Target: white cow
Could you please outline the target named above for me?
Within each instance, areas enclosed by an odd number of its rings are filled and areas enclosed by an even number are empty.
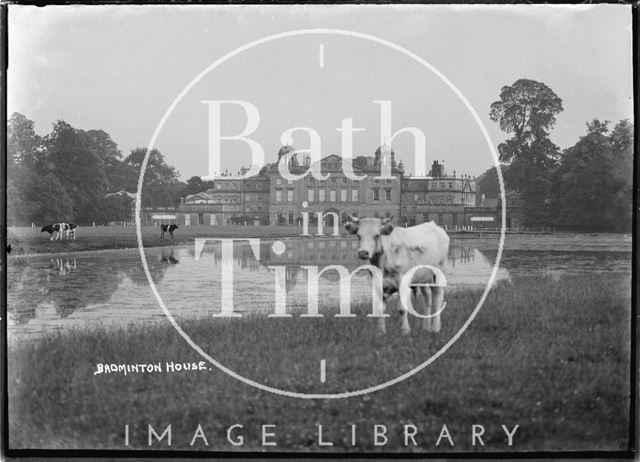
[[[395,227],[390,223],[391,218],[382,221],[378,218],[364,218],[360,219],[349,217],[350,221],[344,227],[359,238],[358,257],[382,269],[384,280],[383,284],[385,305],[390,304],[393,296],[399,291],[403,276],[413,268],[419,265],[429,265],[442,270],[446,262],[449,246],[449,238],[446,232],[433,221],[407,228]],[[436,332],[441,329],[440,312],[444,299],[444,287],[428,286],[413,287],[416,302],[418,299],[418,290],[422,293],[424,300],[424,314],[431,317],[423,318],[423,329]],[[416,269],[411,281],[412,284],[423,284],[436,282],[434,272],[427,268]],[[402,322],[401,332],[407,335],[410,331],[406,309],[401,309]],[[385,331],[384,318],[380,318],[379,329]]]

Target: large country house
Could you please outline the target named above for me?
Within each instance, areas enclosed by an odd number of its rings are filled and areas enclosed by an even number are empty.
[[[393,216],[396,223],[409,226],[432,220],[448,228],[457,228],[487,226],[498,227],[497,202],[476,198],[476,180],[467,175],[446,174],[443,164],[434,160],[428,177],[413,177],[405,174],[402,163],[396,163],[394,151],[384,147],[378,148],[373,156],[360,156],[352,159],[353,171],[357,176],[367,176],[360,180],[353,180],[344,173],[341,156],[330,155],[321,159],[320,171],[331,176],[326,180],[317,180],[310,174],[299,180],[287,180],[280,175],[278,165],[280,158],[294,149],[284,145],[278,152],[278,162],[269,164],[262,168],[258,175],[244,179],[222,177],[214,180],[214,188],[183,198],[175,213],[177,222],[183,226],[244,224],[249,225],[298,225],[302,220],[302,212],[309,212],[310,221],[314,222],[317,211],[324,215],[324,225],[331,226],[336,216],[342,224],[349,216],[360,217],[371,216],[384,218]],[[289,171],[295,175],[305,174],[311,165],[307,156],[300,163],[294,154],[289,159]],[[382,166],[388,167],[389,162],[392,178],[380,179]]]

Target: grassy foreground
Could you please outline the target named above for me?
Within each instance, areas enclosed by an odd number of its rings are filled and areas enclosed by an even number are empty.
[[[9,440],[11,448],[146,448],[149,423],[160,435],[167,425],[172,424],[172,448],[215,451],[254,450],[429,452],[440,451],[626,450],[629,419],[630,369],[630,282],[601,276],[561,279],[525,278],[494,288],[468,331],[441,357],[419,374],[381,391],[347,399],[291,399],[256,390],[215,369],[175,373],[94,374],[97,363],[197,362],[202,360],[167,322],[122,328],[102,327],[48,335],[39,341],[15,341],[9,349]],[[360,315],[354,319],[267,318],[259,315],[230,321],[215,319],[184,321],[180,324],[203,349],[232,369],[269,385],[304,392],[328,393],[359,388],[400,375],[426,359],[451,337],[478,302],[478,291],[451,292],[441,334],[433,335],[414,328],[410,336],[401,339],[396,319],[389,320],[387,336],[376,336],[375,322]],[[261,446],[261,425],[276,425],[277,448]],[[227,427],[242,423],[243,447],[233,447],[227,440]],[[483,424],[485,447],[471,446],[471,425]],[[386,425],[388,444],[374,447],[373,425]],[[443,424],[447,426],[455,445],[434,446]],[[403,430],[409,424],[417,426],[416,445],[405,446]],[[511,427],[520,425],[511,448],[500,425]],[[327,357],[327,383],[318,382],[318,362]],[[325,439],[334,443],[333,447],[318,446],[317,424],[323,425]],[[189,446],[200,423],[209,446],[200,438]],[[129,425],[131,446],[125,447],[124,426]],[[356,446],[351,444],[351,424],[357,425]],[[166,438],[151,449],[167,449]]]

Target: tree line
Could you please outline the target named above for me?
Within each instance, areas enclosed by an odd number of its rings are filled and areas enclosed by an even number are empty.
[[[505,182],[508,206],[512,206],[510,213],[517,214],[525,227],[552,227],[573,231],[597,231],[630,232],[632,223],[633,173],[633,123],[623,119],[610,128],[611,122],[594,119],[586,124],[586,132],[574,146],[561,150],[549,137],[558,115],[563,109],[561,99],[544,83],[521,78],[513,84],[502,88],[498,100],[491,104],[489,115],[510,137],[498,146],[499,158]],[[131,216],[131,198],[106,193],[122,191],[136,192],[139,173],[147,148],[135,148],[125,157],[108,133],[101,130],[83,130],[75,128],[64,121],[56,121],[50,134],[41,137],[35,133],[33,121],[15,112],[8,121],[7,144],[7,218],[9,224],[47,223],[57,221],[73,221],[81,224],[128,220]],[[159,151],[152,150],[143,179],[142,207],[176,205],[181,197],[213,188],[213,183],[195,176],[181,183],[177,169],[167,164]],[[478,194],[494,199],[500,196],[496,170],[494,166],[478,177]]]
[[[7,218],[8,224],[23,225],[49,223],[59,221],[70,221],[82,224],[105,224],[111,221],[130,220],[132,200],[125,195],[107,195],[111,192],[137,191],[140,168],[147,152],[146,148],[135,148],[125,157],[108,133],[101,130],[82,130],[73,127],[65,121],[57,121],[48,135],[40,136],[34,131],[34,122],[21,114],[15,113],[8,119],[7,138]],[[182,196],[199,192],[212,185],[195,176],[185,183],[179,180],[179,172],[165,162],[163,155],[156,149],[150,153],[143,181],[142,198],[142,207],[175,205]]]
[[[572,147],[562,150],[550,140],[550,132],[556,121],[556,117],[563,109],[561,99],[544,83],[521,78],[510,86],[502,87],[499,99],[490,106],[490,117],[511,137],[498,146],[499,156],[507,194],[507,205],[517,205],[513,212],[519,215],[525,227],[553,227],[569,231],[612,232],[632,232],[633,176],[633,124],[628,120],[621,120],[611,128],[611,122],[594,119],[586,124],[586,133]],[[484,194],[488,197],[499,197],[500,191],[495,166],[478,178],[478,194]]]

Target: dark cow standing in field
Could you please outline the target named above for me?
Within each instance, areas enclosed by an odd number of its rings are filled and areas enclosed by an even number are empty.
[[[75,240],[78,227],[78,225],[73,223],[61,223],[62,231],[65,231],[67,240],[71,238],[70,237]]]
[[[46,225],[42,227],[41,232],[47,232],[51,235],[50,240],[58,239],[60,237],[61,233],[61,229],[60,224],[55,223],[57,224],[52,224]]]
[[[62,234],[64,231],[68,240],[71,235],[74,240],[76,239],[76,232],[79,225],[72,223],[57,223],[53,224],[42,226],[41,232],[48,232],[51,236],[50,240],[57,240],[62,238]]]
[[[383,221],[378,218],[365,218],[359,219],[351,217],[345,228],[359,238],[358,257],[381,269],[383,274],[383,297],[385,305],[391,302],[391,297],[400,292],[402,279],[406,273],[421,265],[428,265],[439,270],[443,269],[448,255],[449,238],[446,232],[434,222],[429,222],[407,228],[398,227],[394,229],[390,218]],[[423,319],[423,329],[437,332],[441,329],[440,314],[444,300],[444,286],[427,286],[427,284],[440,283],[437,273],[428,268],[419,268],[413,275],[411,282],[416,301],[418,301],[417,292],[421,293],[424,300],[424,313],[429,316]],[[401,310],[402,320],[402,334],[408,334],[410,329],[407,317],[407,311],[403,306]],[[380,318],[380,331],[385,332],[384,318]]]
[[[162,224],[160,225],[161,231],[161,239],[164,239],[164,236],[167,231],[170,235],[171,239],[173,239],[174,235],[174,231],[180,227],[176,224]]]

